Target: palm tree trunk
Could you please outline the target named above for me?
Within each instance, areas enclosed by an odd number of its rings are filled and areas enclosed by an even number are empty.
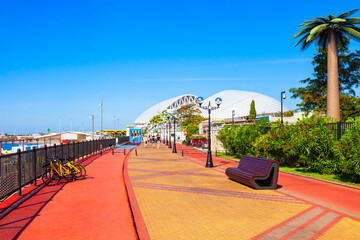
[[[333,120],[340,121],[340,109],[339,92],[338,69],[338,64],[337,49],[335,35],[335,30],[330,30],[328,34],[328,45],[327,68],[327,116]]]

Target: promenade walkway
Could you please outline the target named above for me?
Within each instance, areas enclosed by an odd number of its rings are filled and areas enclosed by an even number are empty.
[[[115,154],[108,153],[101,156],[98,155],[85,161],[87,172],[87,177],[83,180],[76,181],[69,183],[65,183],[52,187],[45,187],[10,213],[0,220],[0,239],[30,239],[28,240],[58,239],[137,239],[122,174],[123,170],[123,162],[125,157],[122,150],[115,150]]]
[[[179,154],[175,154],[162,143],[160,148],[146,148],[142,145],[128,154],[128,158],[124,158],[123,149],[115,150],[114,156],[110,153],[95,156],[85,161],[88,176],[83,180],[66,183],[53,187],[44,187],[28,200],[0,220],[0,239],[112,239],[131,240],[164,239],[168,240],[185,239],[242,239],[360,239],[360,190],[348,188],[282,173],[279,177],[279,188],[275,190],[255,190],[228,179],[224,173],[225,169],[230,166],[236,166],[237,162],[213,156],[214,168],[205,168],[206,154],[185,146],[177,145]],[[184,148],[184,157],[180,154]]]
[[[137,203],[132,202],[132,206],[136,213],[141,215],[143,221],[138,229],[143,232],[144,239],[332,239],[360,239],[360,191],[287,174],[281,173],[279,177],[280,188],[276,190],[255,190],[229,180],[223,172],[226,167],[237,165],[232,161],[214,157],[215,168],[204,168],[206,154],[185,147],[185,156],[174,154],[163,144],[160,149],[139,147],[137,157],[133,152],[129,157],[127,167]],[[181,153],[182,147],[178,144],[178,152]]]

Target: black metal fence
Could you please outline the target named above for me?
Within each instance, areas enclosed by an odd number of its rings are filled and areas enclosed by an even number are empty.
[[[346,131],[352,127],[353,123],[354,122],[337,122],[335,123],[329,123],[331,131],[332,131],[334,138],[337,138],[335,139],[340,140],[343,134],[344,135]],[[264,127],[263,130],[263,134],[265,134],[270,131],[271,133],[272,129],[271,127]]]
[[[338,122],[336,123],[330,123],[330,127],[332,131],[334,136],[336,136],[337,140],[340,140],[342,135],[346,132],[346,130],[350,129],[352,127],[353,123],[354,122]]]
[[[36,181],[37,178],[41,177],[43,170],[40,163],[47,161],[46,160],[55,156],[62,158],[66,158],[71,157],[75,159],[80,159],[99,152],[116,144],[123,144],[128,142],[128,137],[121,137],[119,138],[105,139],[88,141],[76,143],[64,144],[50,146],[46,146],[43,148],[36,149],[35,147],[31,150],[21,152],[19,148],[17,153],[0,156],[0,201],[18,191],[19,196],[21,193],[21,188]]]

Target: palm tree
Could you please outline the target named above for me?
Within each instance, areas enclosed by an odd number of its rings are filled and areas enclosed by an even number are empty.
[[[328,49],[327,62],[327,116],[340,122],[339,84],[338,77],[337,43],[344,45],[346,39],[354,39],[358,41],[360,40],[360,27],[356,24],[360,24],[360,18],[350,18],[348,17],[360,9],[354,9],[354,10],[344,13],[336,17],[334,15],[330,15],[324,18],[317,17],[312,20],[308,20],[298,26],[302,29],[292,37],[293,39],[302,36],[295,46],[301,43],[301,50],[306,49],[310,44],[314,42],[322,49]]]

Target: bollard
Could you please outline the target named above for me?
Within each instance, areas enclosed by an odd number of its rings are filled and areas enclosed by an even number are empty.
[[[135,155],[137,156],[138,155],[137,152],[137,148],[135,148]]]
[[[112,155],[114,155],[114,145],[112,145]]]
[[[184,152],[182,148],[182,156],[184,156]]]
[[[126,149],[124,144],[124,154],[125,156],[126,154],[126,150],[125,149]]]

